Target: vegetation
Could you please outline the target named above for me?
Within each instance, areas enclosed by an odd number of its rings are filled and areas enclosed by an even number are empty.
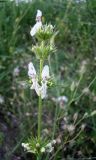
[[[37,9],[41,10],[43,14],[42,21],[47,24],[51,23],[55,27],[58,32],[55,38],[56,51],[51,53],[51,54],[45,62],[49,64],[52,86],[48,88],[48,96],[46,100],[43,100],[42,125],[42,132],[41,130],[42,137],[53,140],[54,138],[56,141],[53,152],[42,155],[42,160],[61,160],[66,159],[70,160],[79,159],[91,159],[96,157],[96,114],[96,76],[95,72],[96,62],[96,44],[95,46],[96,38],[96,0],[77,1],[75,0],[34,0],[29,3],[20,2],[17,6],[14,1],[7,0],[0,2],[0,160],[25,160],[36,159],[34,154],[25,152],[21,144],[26,141],[30,137],[36,137],[38,125],[38,95],[32,90],[30,90],[28,74],[28,64],[31,60],[37,69],[39,68],[39,64],[34,52],[35,39],[30,36],[31,27],[35,24],[35,17]],[[36,37],[40,36],[38,33]]]

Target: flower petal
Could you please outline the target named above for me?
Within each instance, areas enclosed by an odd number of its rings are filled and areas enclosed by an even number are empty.
[[[37,10],[36,18],[37,17],[41,17],[42,16],[42,12],[39,10]]]
[[[39,29],[41,28],[42,24],[42,22],[40,21],[38,22],[32,27],[30,32],[31,36],[34,36]]]
[[[46,81],[49,77],[49,66],[47,65],[45,65],[42,71],[42,77],[43,81]]]
[[[28,65],[28,76],[32,78],[36,78],[36,71],[32,62],[31,61]]]
[[[47,97],[47,83],[42,83],[41,90],[40,89],[41,98],[43,99]]]
[[[40,96],[40,92],[41,86],[37,83],[39,82],[36,82],[35,87],[36,88],[34,88],[38,96]]]

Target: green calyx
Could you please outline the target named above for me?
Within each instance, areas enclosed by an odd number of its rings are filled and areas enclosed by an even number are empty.
[[[46,45],[44,41],[40,42],[42,43],[35,45],[37,46],[33,46],[32,51],[35,53],[37,58],[39,59],[43,59],[44,60],[48,58],[49,54],[55,51],[55,46],[52,44]]]
[[[52,52],[56,52],[56,49],[54,44],[54,40],[56,36],[56,35],[59,33],[54,31],[54,27],[50,24],[45,24],[47,25],[43,25],[36,33],[35,36],[38,41],[38,42],[34,47],[33,45],[32,50],[35,54],[37,58],[38,59],[42,59],[43,61],[47,59],[48,59],[49,54],[54,53]]]
[[[51,24],[47,24],[45,25],[44,25],[38,30],[36,34],[36,39],[37,37],[38,41],[44,41],[48,40],[53,36],[54,32],[54,28]]]

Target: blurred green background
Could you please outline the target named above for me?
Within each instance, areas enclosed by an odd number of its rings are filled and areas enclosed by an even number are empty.
[[[15,160],[22,159],[26,156],[21,146],[22,141],[31,134],[36,135],[37,123],[37,112],[38,98],[36,94],[32,91],[29,88],[25,83],[28,79],[27,72],[27,66],[30,61],[34,62],[36,67],[38,68],[38,59],[37,61],[33,52],[32,54],[32,45],[34,41],[30,35],[30,29],[35,23],[35,17],[37,9],[43,10],[43,23],[52,23],[59,32],[56,38],[55,43],[57,48],[57,52],[49,57],[50,72],[57,85],[48,91],[48,99],[44,101],[43,110],[43,127],[42,134],[48,134],[50,138],[53,134],[58,141],[58,144],[53,155],[49,159],[61,160],[65,157],[67,159],[83,158],[96,157],[96,115],[92,116],[83,120],[82,119],[85,113],[91,114],[96,108],[96,0],[77,1],[75,0],[34,0],[29,3],[22,2],[17,4],[13,1],[0,1],[0,160]],[[55,98],[63,95],[67,96],[69,102],[65,105],[56,104],[53,100]],[[75,126],[74,132],[68,132],[65,125]],[[54,115],[57,119],[56,124],[56,130],[53,129]],[[71,142],[65,143],[68,139]],[[79,135],[80,128],[82,131]]]

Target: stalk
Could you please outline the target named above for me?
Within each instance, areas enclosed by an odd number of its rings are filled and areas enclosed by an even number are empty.
[[[40,94],[39,98],[38,111],[38,139],[40,142],[41,133],[42,119],[42,99]],[[40,83],[42,79],[42,71],[43,65],[43,61],[44,60],[40,59]]]

